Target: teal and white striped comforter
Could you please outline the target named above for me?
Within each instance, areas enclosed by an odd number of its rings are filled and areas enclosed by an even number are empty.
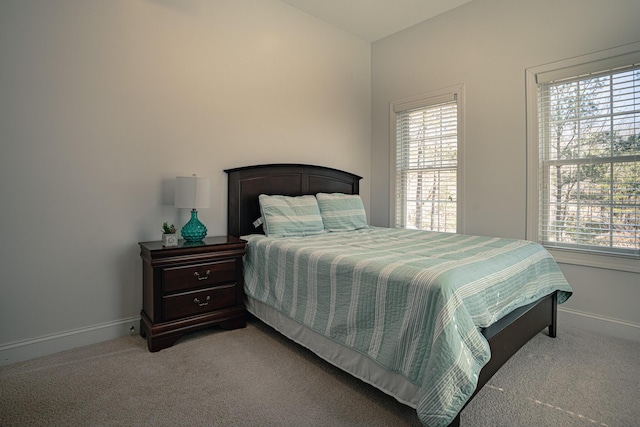
[[[490,325],[512,310],[559,289],[558,303],[563,303],[571,294],[571,289],[552,257],[538,244],[528,241],[410,230],[371,227],[362,230],[303,237],[271,238],[260,235],[247,236],[248,244],[244,262],[245,290],[247,294],[302,324],[366,355],[388,370],[399,373],[419,387],[418,416],[427,426],[445,426],[455,417],[476,388],[479,372],[490,358],[489,345],[478,329]]]

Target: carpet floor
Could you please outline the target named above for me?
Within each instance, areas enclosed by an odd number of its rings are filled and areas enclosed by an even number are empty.
[[[246,328],[232,331],[213,329],[190,334],[171,347],[156,353],[148,352],[145,341],[140,336],[130,336],[18,363],[0,368],[0,426],[407,426],[420,425],[414,410],[328,364],[253,318]],[[640,343],[602,336],[578,329],[563,329],[561,324],[556,339],[540,333],[519,351],[487,384],[461,414],[462,427],[515,426],[576,426],[627,427],[640,426]]]

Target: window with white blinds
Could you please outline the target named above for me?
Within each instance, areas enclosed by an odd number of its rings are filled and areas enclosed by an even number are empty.
[[[633,52],[574,65],[549,72],[535,72],[537,107],[537,186],[538,203],[537,228],[538,241],[550,248],[579,251],[594,254],[619,255],[640,258],[640,62],[640,52]]]
[[[459,127],[458,102],[456,93],[446,93],[441,95],[411,102],[394,105],[395,127],[395,227],[448,232],[456,232],[458,225],[458,154],[459,150],[458,131]]]

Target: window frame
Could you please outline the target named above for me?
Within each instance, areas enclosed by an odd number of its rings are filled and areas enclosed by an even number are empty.
[[[539,147],[538,85],[553,80],[576,77],[599,72],[606,69],[613,69],[634,64],[640,63],[640,42],[626,45],[619,47],[526,69],[525,73],[526,85],[527,171],[527,201],[526,224],[526,239],[540,242],[540,195],[539,191],[540,169]],[[562,263],[640,273],[640,263],[637,256],[612,253],[605,254],[601,252],[583,249],[548,247],[548,250],[558,262]]]
[[[389,119],[390,131],[389,135],[390,179],[390,209],[389,216],[391,226],[395,228],[397,208],[397,188],[396,184],[397,176],[397,112],[405,111],[411,109],[424,108],[437,105],[452,99],[456,100],[457,108],[457,155],[456,178],[456,233],[464,233],[464,132],[464,84],[459,84],[413,96],[392,101],[389,105]]]

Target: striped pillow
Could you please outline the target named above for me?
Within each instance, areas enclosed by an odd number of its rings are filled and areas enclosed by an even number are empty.
[[[263,228],[266,236],[273,237],[303,236],[319,234],[324,232],[324,228],[317,201],[315,197],[311,195],[294,197],[277,195],[270,196],[262,194],[258,196],[263,222]]]
[[[322,217],[325,230],[330,232],[335,231],[350,231],[364,228],[368,228],[366,214],[363,203],[359,195],[352,195],[340,193],[334,193],[330,194],[324,193],[318,193],[316,196]]]

